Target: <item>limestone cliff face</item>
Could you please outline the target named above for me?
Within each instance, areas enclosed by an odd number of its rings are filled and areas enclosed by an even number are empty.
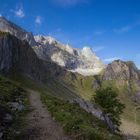
[[[6,33],[0,32],[0,73],[7,73],[12,70],[16,70],[16,72],[20,73],[25,74],[30,77],[36,80],[45,82],[45,79],[50,76],[55,76],[63,73],[65,70],[53,63],[49,63],[39,59],[31,47],[26,41],[22,41],[13,36],[8,33]]]
[[[8,72],[11,68],[15,68],[17,71],[25,73],[34,77],[37,76],[39,80],[40,75],[39,72],[41,68],[41,64],[39,60],[36,55],[32,49],[28,44],[27,42],[23,41],[20,40],[13,36],[8,33],[4,33],[0,32],[1,36],[0,34],[0,71],[6,73],[4,72]]]
[[[49,58],[51,61],[55,62],[59,65],[64,67],[68,70],[73,72],[77,72],[85,76],[89,75],[93,75],[97,74],[101,72],[105,66],[92,50],[92,49],[88,47],[84,47],[83,49],[78,49],[72,48],[69,44],[65,45],[61,43],[53,38],[49,36],[35,36],[35,39],[37,43],[38,44],[34,47],[33,48],[38,56],[42,59],[45,60]]]
[[[121,78],[125,80],[136,79],[134,80],[139,80],[140,76],[139,77],[140,72],[136,67],[134,63],[132,62],[126,62],[119,60],[117,60],[113,62],[106,67],[105,72],[103,78],[103,80],[109,80],[117,78]]]
[[[5,18],[4,17],[0,17],[0,31],[7,32],[8,32],[16,37],[21,40],[25,40],[32,46],[36,44],[36,43],[32,34],[33,33],[28,32],[20,27],[9,21]]]
[[[113,62],[106,67],[101,77],[101,80],[102,82],[107,81],[115,81],[118,87],[118,88],[125,87],[126,92],[128,92],[135,93],[140,95],[140,69],[139,71],[133,62],[126,62],[119,60],[117,60]]]

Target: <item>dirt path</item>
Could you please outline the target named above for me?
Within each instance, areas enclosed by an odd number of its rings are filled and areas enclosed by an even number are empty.
[[[131,139],[133,138],[133,140],[136,140],[132,137],[138,137],[139,140],[140,138],[140,126],[137,124],[135,124],[132,122],[122,119],[121,131],[127,136],[128,136],[128,140],[130,136],[130,140]]]
[[[27,118],[28,126],[26,134],[26,138],[23,139],[30,140],[70,140],[64,133],[62,128],[53,120],[48,111],[46,108],[44,108],[41,102],[39,93],[38,93],[34,91],[30,90],[30,99],[31,105],[33,109],[33,111],[29,114]]]

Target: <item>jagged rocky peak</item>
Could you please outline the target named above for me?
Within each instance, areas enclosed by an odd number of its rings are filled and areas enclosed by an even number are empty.
[[[114,61],[106,67],[105,72],[104,70],[104,75],[103,79],[106,80],[111,80],[119,78],[129,80],[131,79],[136,80],[140,80],[140,72],[136,66],[132,61],[125,62],[121,60],[116,60]]]
[[[86,55],[84,56],[89,57],[93,56],[94,53],[93,52],[91,48],[87,46],[83,47],[82,51],[81,49],[82,55]]]
[[[79,52],[73,48],[72,47],[71,45],[67,44],[66,43],[65,49],[67,52],[73,55],[76,55],[76,52]],[[77,55],[78,55],[78,54],[77,53]]]
[[[107,66],[104,70],[101,77],[101,81],[103,84],[104,80],[106,84],[107,82],[111,81],[111,83],[117,87],[117,88],[125,93],[129,93],[131,94],[133,99],[135,99],[140,98],[140,70],[136,67],[134,63],[130,61],[126,62],[121,60],[116,60],[111,63],[107,65]]]
[[[25,40],[32,46],[36,44],[36,43],[33,36],[31,32],[28,32],[15,24],[9,21],[4,17],[1,16],[0,19],[0,30],[4,32],[8,32],[13,35],[17,37],[17,38],[21,40]]]
[[[105,66],[101,61],[96,55],[90,47],[85,47],[82,49],[78,49],[74,48],[68,44],[64,45],[64,44],[49,36],[35,36],[35,39],[38,45],[35,47],[33,47],[36,53],[41,59],[45,59],[49,57],[51,60],[55,62],[59,65],[65,67],[69,70],[73,72],[77,72],[81,74],[86,76],[89,75],[93,75],[97,74],[101,72]]]
[[[53,37],[49,36],[37,35],[39,36],[34,36],[34,37],[36,41],[37,42],[41,44],[42,45],[50,44],[50,45],[57,42]]]
[[[94,52],[93,52],[92,48],[91,48],[87,46],[83,47],[83,49],[81,50],[81,54],[87,58],[92,61],[95,60],[96,61],[100,61],[99,56],[98,58]]]

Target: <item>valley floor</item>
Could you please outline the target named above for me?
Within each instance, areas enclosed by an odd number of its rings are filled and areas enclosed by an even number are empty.
[[[26,128],[24,136],[26,136],[22,139],[27,140],[70,140],[70,138],[65,135],[63,130],[59,124],[53,120],[47,109],[45,108],[41,102],[40,98],[40,94],[38,92],[31,90],[29,90],[30,95],[29,97],[31,105],[31,106],[33,110],[27,117],[27,121],[28,127]]]

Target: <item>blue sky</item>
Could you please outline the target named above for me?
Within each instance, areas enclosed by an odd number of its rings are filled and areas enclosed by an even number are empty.
[[[102,60],[106,63],[108,63],[114,59],[133,60],[140,69],[140,6],[140,0],[1,0],[0,9],[0,15],[2,15],[29,31],[33,32],[36,36],[37,34],[50,35],[62,42],[71,44],[74,48],[81,48],[84,46],[90,46]]]

